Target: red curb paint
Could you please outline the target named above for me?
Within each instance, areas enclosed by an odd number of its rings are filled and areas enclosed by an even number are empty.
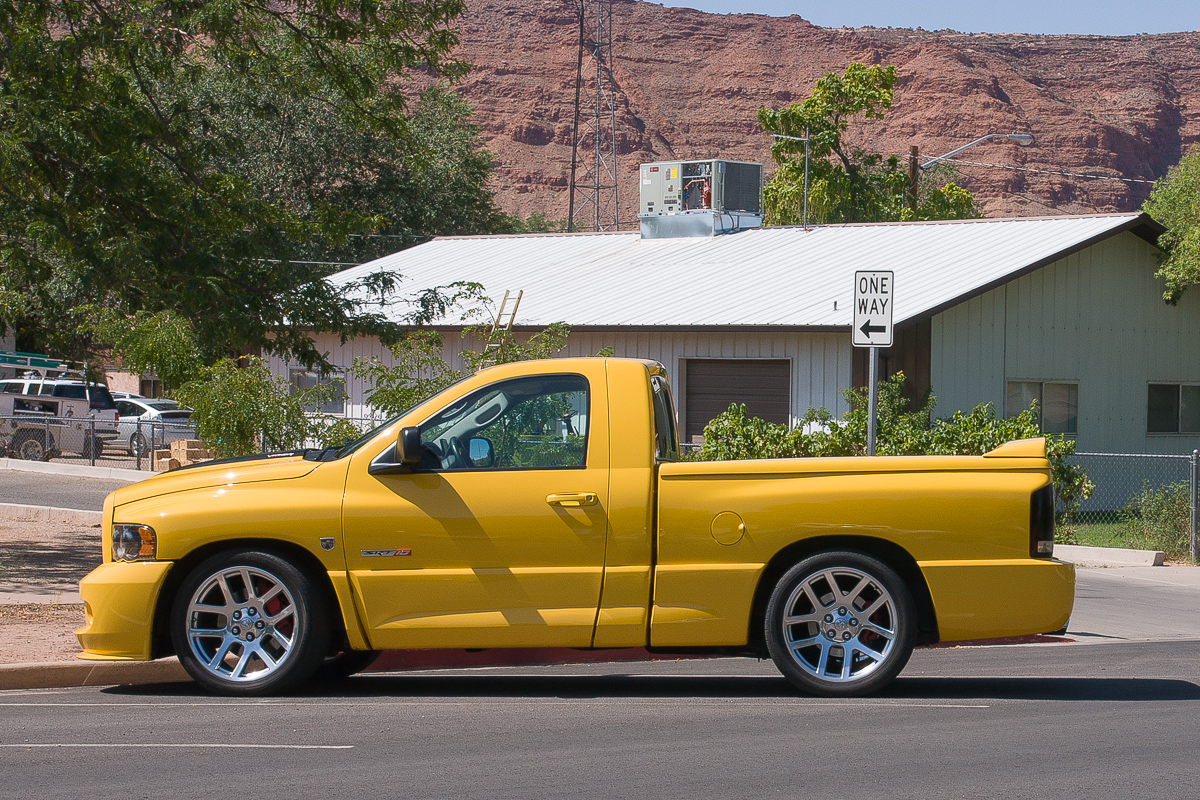
[[[926,646],[930,649],[964,647],[1005,645],[1016,644],[1061,643],[1072,643],[1076,641],[1070,637],[1046,635],[1031,635],[948,642],[941,642]]]

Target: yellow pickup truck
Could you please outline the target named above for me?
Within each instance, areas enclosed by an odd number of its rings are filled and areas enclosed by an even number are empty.
[[[672,397],[661,365],[634,359],[590,358],[524,362],[485,369],[341,448],[228,460],[166,473],[110,493],[103,508],[104,563],[80,582],[88,622],[77,633],[86,660],[147,660],[175,653],[197,682],[214,693],[250,695],[281,692],[315,677],[345,676],[362,669],[382,649],[552,647],[769,655],[797,688],[821,695],[860,695],[878,690],[900,673],[916,644],[1052,632],[1065,626],[1073,606],[1074,568],[1052,557],[1054,503],[1043,439],[1011,442],[983,456],[795,459],[730,462],[680,462]]]

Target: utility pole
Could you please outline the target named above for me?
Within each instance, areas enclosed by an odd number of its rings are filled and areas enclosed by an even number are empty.
[[[907,195],[908,205],[911,210],[915,212],[917,208],[918,200],[918,193],[917,193],[919,169],[918,146],[913,145],[909,147],[908,168],[908,190]]]
[[[568,224],[568,231],[594,230],[619,230],[616,151],[615,84],[612,74],[612,0],[577,0],[579,11],[579,44],[576,79]]]

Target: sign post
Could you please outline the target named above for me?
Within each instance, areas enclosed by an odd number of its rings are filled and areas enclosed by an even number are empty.
[[[852,335],[852,346],[869,348],[868,392],[869,396],[867,442],[867,455],[872,456],[876,455],[876,425],[877,419],[879,348],[892,346],[893,340],[893,313],[894,273],[890,271],[855,271],[855,279]]]

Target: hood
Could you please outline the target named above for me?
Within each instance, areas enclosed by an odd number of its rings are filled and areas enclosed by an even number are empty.
[[[299,478],[311,473],[322,462],[308,461],[297,455],[269,457],[224,461],[190,467],[160,474],[115,490],[110,496],[114,506],[167,494],[210,487]]]

